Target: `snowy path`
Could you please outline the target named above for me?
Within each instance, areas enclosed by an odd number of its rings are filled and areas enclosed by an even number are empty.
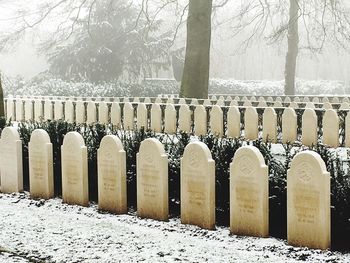
[[[343,255],[339,253],[315,251],[287,246],[284,241],[277,240],[272,238],[264,239],[230,236],[227,228],[219,228],[215,231],[206,231],[193,226],[181,225],[178,219],[172,219],[167,223],[150,220],[140,219],[133,215],[120,215],[102,214],[98,212],[95,205],[85,208],[62,204],[60,199],[49,200],[45,202],[30,200],[27,194],[8,195],[0,194],[0,262],[142,262],[181,262],[185,261],[190,262],[297,262],[301,261],[316,262],[350,262],[350,254]]]

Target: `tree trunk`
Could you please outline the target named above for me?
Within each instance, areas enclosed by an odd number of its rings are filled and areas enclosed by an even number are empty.
[[[297,60],[299,45],[299,39],[298,24],[299,12],[298,0],[290,0],[289,20],[288,37],[288,49],[286,57],[285,70],[285,95],[295,95],[295,84],[296,72]]]
[[[187,25],[187,38],[185,62],[181,85],[180,96],[181,97],[204,99],[208,98],[209,69],[210,61],[211,24],[212,0],[189,0],[189,7]]]
[[[0,76],[0,118],[3,117],[5,118],[4,101],[3,89],[2,85],[1,74]]]

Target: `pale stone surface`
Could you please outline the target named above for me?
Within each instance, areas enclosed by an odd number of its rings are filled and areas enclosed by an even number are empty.
[[[233,106],[231,107],[230,107],[227,113],[227,136],[229,137],[236,138],[240,137],[240,132],[241,128],[240,121],[240,114],[239,110],[237,106]]]
[[[276,143],[277,141],[277,115],[274,109],[270,107],[269,107],[265,109],[263,115],[263,139],[265,142],[269,141],[273,143]]]
[[[318,97],[314,97],[312,100],[313,103],[319,103],[320,101]]]
[[[24,117],[23,110],[23,101],[21,99],[17,98],[16,101],[15,105],[16,109],[15,111],[16,113],[16,121],[22,121]]]
[[[128,97],[124,97],[123,100],[124,103],[130,102],[129,98]]]
[[[344,97],[342,100],[343,104],[344,102],[349,103],[350,103],[350,101],[348,97]]]
[[[180,98],[178,102],[178,104],[186,104],[186,100],[184,98]]]
[[[137,107],[137,127],[138,129],[145,128],[143,129],[148,130],[148,123],[147,112],[147,108],[145,104],[143,103],[139,103]]]
[[[272,97],[270,96],[265,100],[268,102],[273,102],[274,101]]]
[[[281,97],[276,97],[275,102],[281,102],[282,103],[283,102]]]
[[[76,110],[75,108],[76,116],[76,123],[80,124],[85,123],[85,106],[83,101],[79,100],[77,101],[76,102]]]
[[[216,101],[217,99],[218,98],[214,95],[212,95],[211,97],[211,101],[212,100]]]
[[[162,102],[163,104],[162,99],[163,98],[158,97],[155,99],[155,103],[161,104]]]
[[[291,108],[298,109],[299,107],[298,103],[294,101],[290,103],[289,106]]]
[[[256,101],[256,97],[254,96],[253,95],[250,99],[251,102],[255,102]]]
[[[233,234],[240,235],[263,237],[268,237],[269,233],[269,207],[268,198],[269,194],[268,185],[268,168],[265,164],[264,158],[257,148],[253,146],[243,146],[237,150],[230,166],[230,229]]]
[[[29,174],[30,190],[30,194],[32,198],[38,198],[49,199],[54,197],[54,189],[53,166],[53,153],[52,144],[49,135],[45,130],[37,129],[32,132],[30,139],[29,146]]]
[[[99,102],[98,113],[98,117],[99,123],[104,124],[108,124],[109,120],[108,115],[108,106],[106,102],[102,101],[103,102]]]
[[[219,99],[216,103],[217,106],[225,106],[225,101],[221,99]]]
[[[169,209],[168,192],[168,160],[163,145],[156,138],[150,138],[142,141],[139,152],[137,155],[137,215],[143,218],[150,218],[158,220],[168,220]]]
[[[296,103],[301,102],[300,98],[298,97],[294,97],[294,102],[298,102]]]
[[[218,100],[225,100],[224,96],[220,95]]]
[[[231,96],[227,96],[226,99],[227,101],[231,101],[232,99],[232,97]]]
[[[144,99],[144,103],[147,104],[148,104],[152,103],[151,98],[147,97]]]
[[[238,106],[238,102],[235,100],[231,100],[230,105],[231,106]]]
[[[47,120],[52,120],[53,118],[53,105],[51,100],[45,100],[44,105],[44,119]]]
[[[258,138],[258,114],[255,108],[251,107],[248,107],[245,112],[244,120],[245,124],[244,130],[245,138],[249,140],[254,140]]]
[[[332,102],[333,103],[340,103],[340,101],[338,97],[333,97]]]
[[[140,101],[140,99],[138,97],[134,97],[133,99],[133,103],[139,103]]]
[[[282,142],[285,143],[289,142],[294,143],[297,139],[297,116],[294,109],[289,107],[290,108],[285,108],[285,109],[282,116]]]
[[[339,118],[336,111],[332,109],[327,109],[323,117],[323,144],[330,146],[335,148],[339,146]]]
[[[164,132],[169,134],[173,134],[176,133],[176,110],[173,104],[168,104],[165,109],[164,129]]]
[[[194,98],[191,100],[191,104],[194,105],[199,105],[198,99]]]
[[[211,100],[209,99],[205,99],[203,103],[203,106],[208,106],[212,105]]]
[[[350,109],[350,104],[347,102],[342,102],[340,108],[338,109],[342,110],[346,110]]]
[[[54,119],[57,120],[63,119],[63,104],[61,100],[55,100],[54,103]]]
[[[153,105],[152,103],[151,114],[151,130],[158,133],[162,132],[162,113],[160,105],[158,103],[154,103]]]
[[[211,110],[210,113],[210,121],[211,133],[217,136],[221,136],[220,137],[224,134],[223,121],[223,112],[220,106],[216,105],[214,105]]]
[[[251,102],[249,100],[245,100],[247,101],[244,101],[243,105],[244,107],[248,107],[252,106]]]
[[[234,99],[234,100],[239,101],[240,101],[240,97],[239,96],[235,96]]]
[[[308,146],[316,145],[317,141],[317,116],[314,110],[312,109],[305,109],[305,110],[302,116],[302,144]]]
[[[70,123],[72,123],[74,120],[74,106],[72,101],[71,100],[67,100],[65,103],[65,110],[64,108],[65,114],[65,121],[66,121]]]
[[[123,114],[124,112],[123,122],[123,126],[125,130],[132,130],[134,127],[134,109],[131,103],[127,102],[125,104],[124,102]]]
[[[315,107],[314,103],[310,102],[307,102],[305,106],[305,108],[314,109],[315,109]]]
[[[328,97],[323,97],[322,102],[323,103],[329,102],[329,101]]]
[[[209,148],[202,142],[192,142],[186,146],[183,156],[181,159],[181,222],[184,224],[192,224],[207,229],[215,229],[215,163],[211,155]]]
[[[12,98],[8,98],[7,100],[6,109],[6,117],[7,121],[12,120],[14,120],[14,102]]]
[[[258,107],[268,107],[267,103],[265,101],[261,101],[258,103]]]
[[[113,102],[111,106],[111,122],[113,126],[121,127],[121,110],[118,102]]]
[[[65,135],[63,143],[61,147],[62,165],[62,198],[64,203],[86,206],[88,206],[89,201],[88,184],[88,173],[87,152],[87,148],[85,145],[83,137],[79,133],[75,132],[70,132]]]
[[[0,160],[1,192],[6,193],[19,192],[23,190],[23,184],[22,149],[22,143],[18,132],[16,128],[12,127],[5,127],[1,133],[0,148]]]
[[[205,107],[202,105],[197,105],[194,112],[194,127],[195,135],[197,135],[198,136],[207,134],[207,113]]]
[[[127,213],[127,199],[126,166],[126,152],[124,151],[122,143],[118,137],[114,135],[107,135],[101,140],[100,147],[97,154],[98,164],[98,206],[100,210],[107,211],[118,214]]]
[[[174,104],[174,99],[172,98],[168,98],[167,100],[167,104]]]
[[[285,102],[286,103],[290,103],[291,102],[291,98],[289,97],[285,97],[284,103]]]
[[[274,107],[278,108],[282,108],[283,106],[282,102],[281,101],[277,101],[274,103]]]
[[[346,117],[345,120],[345,147],[350,148],[350,113],[348,112]]]
[[[310,102],[310,101],[309,97],[304,97],[303,100],[303,102],[308,103],[306,102]]]
[[[258,102],[265,102],[265,101],[264,97],[259,96],[261,97],[258,98]]]
[[[91,124],[96,123],[97,119],[97,116],[96,103],[92,101],[89,101],[87,104],[87,124]]]
[[[24,101],[25,105],[24,108],[25,106],[24,114],[25,112],[25,120],[28,121],[33,120],[33,104],[31,100],[26,100]]]
[[[326,102],[323,104],[323,108],[327,110],[328,109],[333,109],[333,107],[331,103],[330,102]]]
[[[191,111],[188,105],[181,105],[179,111],[179,122],[178,120],[179,131],[187,132],[190,133],[191,131]]]
[[[304,151],[296,155],[292,161],[291,167],[288,171],[287,178],[287,238],[289,244],[297,246],[304,246],[310,248],[314,248],[325,249],[330,248],[331,239],[330,234],[330,175],[327,171],[325,164],[320,155],[312,151]]]

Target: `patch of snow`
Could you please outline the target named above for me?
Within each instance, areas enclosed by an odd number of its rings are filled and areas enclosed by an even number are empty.
[[[228,227],[219,227],[214,231],[204,230],[194,226],[181,224],[179,219],[172,219],[168,222],[163,222],[139,218],[132,212],[126,215],[116,215],[99,212],[95,203],[88,208],[63,204],[61,199],[41,200],[30,200],[28,192],[10,195],[0,194],[0,262],[133,262],[173,262],[177,261],[202,262],[330,262],[350,262],[350,254],[342,254],[337,252],[314,250],[291,247],[285,241],[272,238],[262,238],[242,237],[230,235]]]

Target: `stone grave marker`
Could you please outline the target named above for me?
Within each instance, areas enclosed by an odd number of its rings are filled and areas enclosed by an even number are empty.
[[[89,101],[87,104],[87,124],[91,124],[96,123],[97,119],[96,118],[97,116],[96,103],[92,101]]]
[[[220,137],[222,136],[224,132],[223,129],[223,112],[220,106],[216,105],[215,105],[211,108],[210,115],[210,121],[211,133]]]
[[[169,212],[168,203],[169,203],[168,196],[168,160],[163,145],[156,138],[150,138],[145,140],[141,144],[140,149],[137,155],[137,213],[139,217],[167,221],[168,219]]]
[[[154,103],[153,105],[152,103],[151,114],[151,130],[155,131],[153,132],[161,133],[162,131],[162,111],[160,106],[158,103]]]
[[[287,239],[289,244],[296,246],[304,246],[309,248],[322,249],[330,248],[330,174],[327,172],[325,164],[320,155],[312,151],[304,151],[296,155],[292,161],[291,167],[288,171],[287,178]]]
[[[240,121],[240,116],[241,118],[240,112],[237,106],[231,106],[228,111],[227,114],[227,136],[232,138],[236,138],[240,137],[240,132],[241,128]]]
[[[270,107],[266,108],[265,109],[263,115],[263,139],[265,142],[269,141],[273,143],[276,143],[277,141],[277,115],[274,109]]]
[[[318,129],[317,122],[317,116],[314,110],[312,109],[306,108],[302,116],[302,144],[307,146],[316,145],[317,141],[317,127]]]
[[[100,102],[99,101],[98,114],[98,119],[100,124],[108,124],[109,120],[108,111],[108,106],[106,102],[104,101]]]
[[[16,115],[16,121],[22,121],[24,117],[23,114],[23,101],[21,99],[17,98],[16,99],[16,104],[15,102],[16,111],[15,109]]]
[[[207,113],[205,107],[202,105],[197,105],[194,112],[194,127],[195,135],[197,135],[198,136],[207,134]]]
[[[0,182],[1,184],[1,192],[8,193],[19,192],[23,190],[23,179],[22,146],[22,142],[20,138],[19,134],[16,128],[12,127],[5,127],[1,133],[0,148],[0,174],[1,178]]]
[[[202,228],[209,229],[215,229],[215,163],[211,156],[209,149],[203,142],[192,142],[186,146],[183,157],[181,159],[181,222],[184,224],[189,224],[196,225]]]
[[[127,102],[124,103],[123,114],[124,114],[123,119],[123,125],[125,130],[133,130],[134,126],[134,109],[131,103]]]
[[[85,123],[85,105],[83,101],[82,100],[78,100],[77,102],[76,100],[76,110],[75,108],[76,116],[76,123],[80,124]]]
[[[137,107],[137,128],[140,129],[143,127],[146,132],[148,129],[148,123],[147,112],[147,108],[145,104],[143,103],[139,103]]]
[[[87,151],[83,137],[79,133],[75,132],[70,132],[65,135],[63,143],[61,147],[62,165],[62,198],[64,203],[86,206],[88,206],[89,201],[88,182],[88,174]]]
[[[294,143],[297,139],[297,116],[294,109],[289,107],[290,108],[285,108],[282,117],[282,142],[285,143],[289,142]]]
[[[327,109],[323,117],[323,144],[336,148],[339,146],[339,118],[336,111],[332,109]]]
[[[54,103],[54,114],[55,120],[58,120],[63,119],[63,105],[61,100],[56,100]]]
[[[191,111],[188,105],[181,105],[179,111],[179,122],[178,120],[179,131],[187,132],[190,133],[191,131]]]
[[[244,119],[245,123],[244,134],[245,132],[245,138],[249,140],[254,140],[258,138],[258,114],[255,108],[251,107],[247,107],[245,113]]]
[[[33,120],[33,104],[31,100],[27,100],[23,101],[25,102],[25,111],[24,109],[25,116],[25,120],[28,121]]]
[[[30,190],[30,194],[32,198],[36,198],[49,199],[54,197],[54,189],[53,166],[53,150],[49,135],[45,130],[37,129],[32,132],[30,139],[29,146],[29,174]]]
[[[53,118],[53,105],[51,100],[45,100],[44,105],[44,120],[52,120]]]
[[[69,124],[70,123],[74,122],[74,106],[72,101],[70,100],[66,100],[65,103],[64,111],[65,113],[65,122],[66,120]]]
[[[120,127],[121,123],[121,110],[118,102],[113,102],[111,106],[111,122],[113,126]]]
[[[101,141],[100,147],[98,151],[98,205],[100,210],[103,210],[118,214],[127,213],[127,198],[126,167],[126,152],[124,151],[122,143],[118,137],[114,135],[106,135]]]

